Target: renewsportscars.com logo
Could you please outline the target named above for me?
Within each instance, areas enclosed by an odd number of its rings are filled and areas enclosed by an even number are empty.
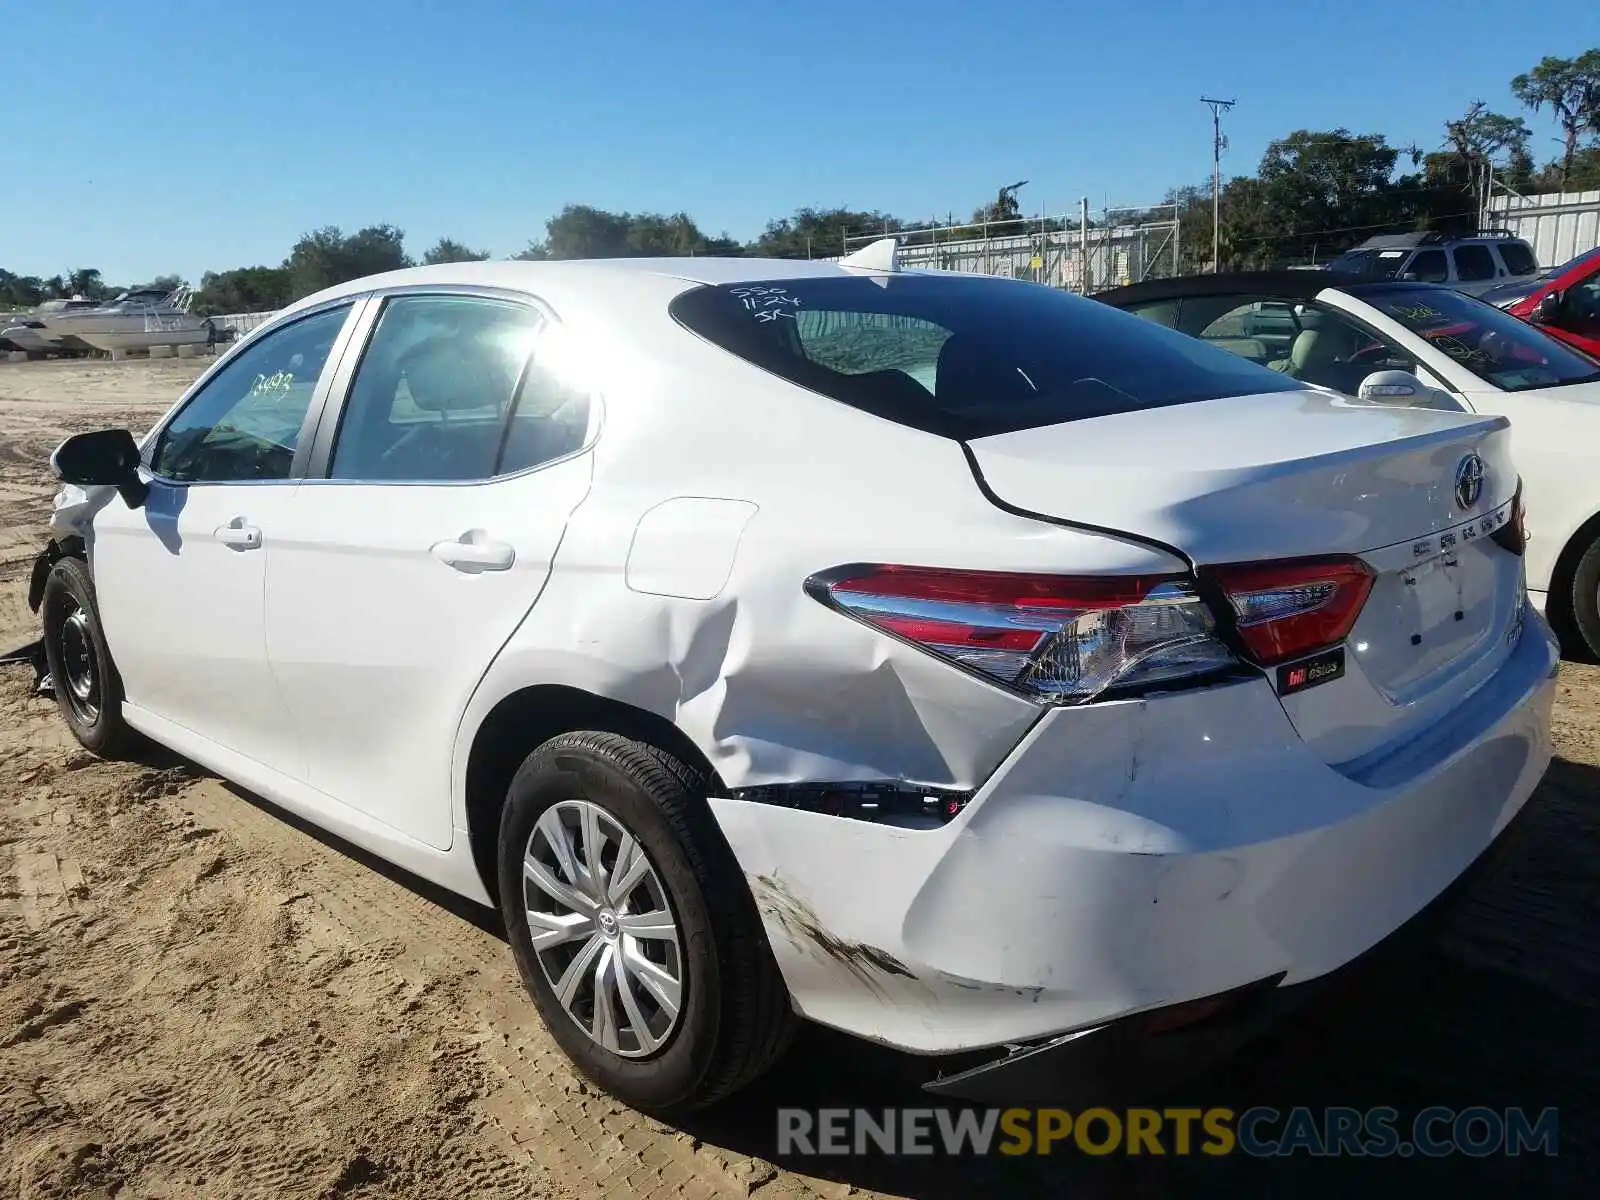
[[[1090,1108],[1075,1113],[1065,1109],[777,1109],[777,1151],[779,1155],[942,1155],[950,1156],[1084,1154],[1285,1157],[1424,1157],[1558,1154],[1558,1109],[1546,1108],[1533,1115],[1522,1109],[1428,1107],[1406,1118],[1396,1108],[1296,1107],[1286,1111],[1262,1106],[1238,1111],[1227,1108]]]

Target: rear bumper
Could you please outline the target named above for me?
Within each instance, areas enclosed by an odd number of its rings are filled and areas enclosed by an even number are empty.
[[[937,1055],[1045,1042],[1138,1014],[1263,983],[1303,984],[1354,960],[1417,914],[1482,855],[1533,792],[1550,760],[1549,723],[1558,655],[1544,622],[1534,617],[1501,670],[1432,729],[1354,775],[1326,765],[1297,737],[1272,689],[1263,680],[1046,714],[955,822],[936,830],[910,830],[733,800],[713,800],[714,810],[749,881],[795,1005],[807,1018],[914,1053]]]
[[[1108,1024],[949,1070],[923,1085],[929,1092],[976,1103],[1045,1106],[1125,1105],[1147,1103],[1220,1063],[1296,1011],[1332,992],[1354,985],[1376,968],[1406,961],[1411,952],[1427,944],[1459,896],[1491,873],[1493,861],[1502,856],[1507,840],[1500,836],[1440,895],[1383,940],[1352,961],[1314,979],[1284,986],[1276,976],[1197,1002],[1119,1019]]]

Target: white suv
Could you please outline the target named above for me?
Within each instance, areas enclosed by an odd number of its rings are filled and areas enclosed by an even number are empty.
[[[138,731],[415,874],[500,909],[522,977],[554,1036],[583,1072],[635,1106],[664,1111],[716,1100],[762,1072],[782,1050],[796,1014],[929,1058],[930,1087],[964,1096],[1018,1095],[1023,1074],[1112,1047],[1119,1072],[1151,1041],[1301,990],[1386,937],[1460,876],[1516,814],[1546,769],[1556,656],[1545,624],[1525,606],[1519,490],[1504,418],[1382,407],[1335,396],[1095,301],[1015,280],[899,271],[892,242],[835,264],[738,259],[454,264],[359,280],[305,299],[236,345],[148,434],[81,433],[54,452],[63,487],[32,592],[60,710],[83,745],[109,755]]]
[[[1504,232],[1455,239],[1435,232],[1379,235],[1329,261],[1326,269],[1365,281],[1394,280],[1443,284],[1462,292],[1475,295],[1507,284],[1537,279],[1540,271],[1535,252],[1528,242]]]

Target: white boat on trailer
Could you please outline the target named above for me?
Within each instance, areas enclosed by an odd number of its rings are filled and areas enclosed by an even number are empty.
[[[89,348],[82,345],[63,344],[50,322],[51,318],[73,313],[88,311],[100,307],[99,303],[76,297],[46,300],[30,312],[8,314],[0,318],[0,337],[12,347],[34,356],[56,353],[85,353]]]
[[[120,293],[114,300],[93,309],[44,316],[47,337],[52,334],[59,343],[108,352],[144,349],[159,346],[210,344],[218,340],[216,329],[208,319],[189,312],[194,293],[185,285],[167,293],[153,288]]]

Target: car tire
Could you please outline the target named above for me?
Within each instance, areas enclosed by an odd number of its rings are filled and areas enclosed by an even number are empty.
[[[1596,538],[1574,566],[1570,598],[1571,627],[1569,631],[1576,644],[1569,649],[1582,652],[1592,661],[1600,661],[1600,538]]]
[[[682,1112],[711,1104],[753,1081],[783,1054],[797,1021],[743,876],[705,802],[708,780],[703,773],[661,749],[609,732],[566,733],[547,741],[525,759],[510,785],[498,835],[501,908],[519,971],[550,1032],[583,1076],[632,1107],[654,1113]],[[659,919],[642,921],[647,912],[667,913],[670,937]],[[654,935],[635,938],[627,929],[653,925]]]
[[[47,575],[40,604],[46,661],[58,707],[76,740],[88,750],[104,758],[118,758],[129,750],[137,738],[122,717],[123,688],[103,634],[93,583],[87,564],[79,558],[65,557],[54,563]]]

